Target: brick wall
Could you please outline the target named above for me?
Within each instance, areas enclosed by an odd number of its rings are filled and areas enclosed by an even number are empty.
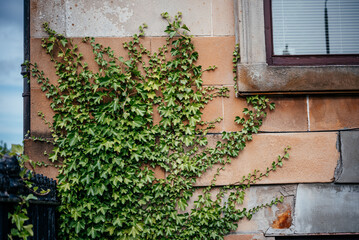
[[[270,99],[276,103],[276,110],[268,115],[260,131],[240,154],[217,179],[217,184],[221,185],[233,183],[251,170],[266,168],[287,145],[292,146],[291,157],[284,167],[270,176],[248,191],[245,205],[252,206],[266,202],[273,197],[281,195],[286,196],[284,203],[261,211],[255,215],[252,221],[242,221],[237,231],[226,237],[227,240],[240,239],[270,239],[281,233],[292,234],[299,232],[303,234],[329,232],[333,233],[346,232],[359,232],[359,204],[352,200],[359,196],[357,185],[345,185],[337,183],[358,183],[359,179],[353,169],[358,169],[359,161],[357,150],[359,142],[359,132],[350,129],[359,128],[359,96],[339,96],[327,95],[309,96],[277,96]],[[118,54],[125,53],[122,44],[128,37],[137,32],[137,27],[145,22],[149,25],[143,44],[153,52],[165,43],[163,30],[166,25],[160,16],[160,12],[169,12],[172,16],[180,10],[183,14],[183,19],[195,37],[193,41],[199,54],[198,64],[204,67],[215,65],[219,68],[213,72],[204,72],[204,85],[227,86],[230,90],[230,98],[218,98],[211,102],[203,112],[203,120],[212,120],[218,117],[223,117],[223,121],[212,130],[209,141],[216,142],[222,131],[237,131],[238,127],[234,122],[235,116],[242,116],[241,112],[246,105],[245,99],[235,97],[233,85],[232,58],[235,42],[235,33],[234,0],[188,0],[176,1],[172,0],[102,1],[89,0],[85,1],[66,0],[31,0],[31,62],[37,62],[40,68],[45,70],[51,82],[55,82],[57,78],[48,57],[41,48],[41,38],[45,36],[40,26],[43,22],[48,21],[51,27],[68,37],[74,38],[80,44],[80,48],[91,68],[95,68],[95,63],[91,61],[92,52],[89,47],[80,43],[81,37],[94,36],[101,43],[109,46]],[[350,228],[302,228],[304,217],[313,218],[324,214],[337,204],[336,202],[320,205],[317,198],[306,204],[297,201],[304,201],[302,194],[317,192],[319,187],[330,198],[333,191],[340,192],[335,195],[342,208],[333,219],[340,219],[349,207],[354,208],[350,219],[357,223]],[[35,81],[31,78],[31,136],[50,137],[50,133],[47,127],[37,115],[38,110],[45,113],[46,119],[51,121],[53,115],[48,101]],[[47,160],[42,152],[52,150],[48,144],[25,141],[25,149],[32,159]],[[215,172],[208,171],[198,182],[199,187],[207,185]],[[56,177],[56,169],[44,168],[39,171],[52,177]],[[288,221],[283,229],[278,229],[279,221]],[[318,207],[322,208],[321,212],[312,212],[310,217],[310,210]],[[324,220],[323,225],[330,220]]]

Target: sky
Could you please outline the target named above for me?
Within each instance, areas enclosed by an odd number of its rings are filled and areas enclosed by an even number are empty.
[[[23,0],[0,0],[0,141],[5,141],[9,147],[12,144],[21,144],[23,139],[22,135],[23,127],[23,102],[22,98],[23,86],[23,80],[21,74],[21,63],[23,63]]]

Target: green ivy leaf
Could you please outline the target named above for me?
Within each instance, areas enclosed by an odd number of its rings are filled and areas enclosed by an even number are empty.
[[[62,38],[60,41],[63,47],[65,47],[68,42],[66,38]]]
[[[182,25],[182,29],[184,29],[188,31],[190,31],[188,27],[184,24]]]
[[[11,146],[10,155],[21,155],[23,152],[23,147],[21,145],[17,144],[12,144]]]

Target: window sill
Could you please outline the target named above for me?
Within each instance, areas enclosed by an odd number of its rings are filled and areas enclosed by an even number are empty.
[[[238,83],[239,95],[270,94],[341,94],[346,93],[355,94],[359,93],[359,66],[350,66],[348,65],[342,66],[276,66],[264,63],[260,64],[238,64]]]

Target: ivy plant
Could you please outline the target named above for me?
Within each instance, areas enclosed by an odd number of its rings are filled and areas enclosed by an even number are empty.
[[[230,185],[222,187],[213,195],[218,175],[240,152],[259,130],[268,109],[275,109],[265,96],[247,97],[248,108],[244,109],[244,117],[237,117],[233,120],[238,124],[238,132],[222,132],[222,139],[213,146],[208,145],[207,134],[221,118],[205,121],[201,118],[205,105],[214,98],[228,97],[229,88],[223,87],[204,86],[202,78],[203,71],[215,70],[214,65],[204,69],[196,63],[198,56],[187,26],[181,21],[181,13],[172,18],[165,12],[162,16],[168,23],[165,31],[168,35],[165,45],[159,48],[157,52],[151,52],[141,43],[146,25],[141,26],[139,33],[134,35],[132,40],[123,44],[127,57],[116,56],[110,47],[101,46],[94,38],[84,38],[83,42],[92,46],[94,59],[98,66],[98,71],[90,70],[73,40],[55,32],[45,23],[44,28],[50,37],[42,39],[42,45],[53,61],[59,81],[53,85],[36,64],[31,65],[31,73],[51,101],[51,107],[55,113],[52,123],[48,123],[52,134],[54,147],[49,159],[59,168],[58,191],[61,199],[60,214],[60,233],[62,239],[223,239],[224,235],[237,228],[238,221],[243,218],[250,218],[260,208],[278,203],[281,199],[275,199],[271,202],[251,209],[241,208],[246,189],[282,164],[289,156],[286,147],[284,155],[279,157],[265,172],[255,171]],[[197,180],[210,168],[218,168],[209,187],[200,188],[195,186]],[[154,169],[165,170],[165,177],[155,177]],[[188,205],[189,200],[194,198],[195,191],[201,192],[192,205]],[[153,118],[157,113],[161,119],[157,122]],[[38,114],[45,119],[43,113]]]

